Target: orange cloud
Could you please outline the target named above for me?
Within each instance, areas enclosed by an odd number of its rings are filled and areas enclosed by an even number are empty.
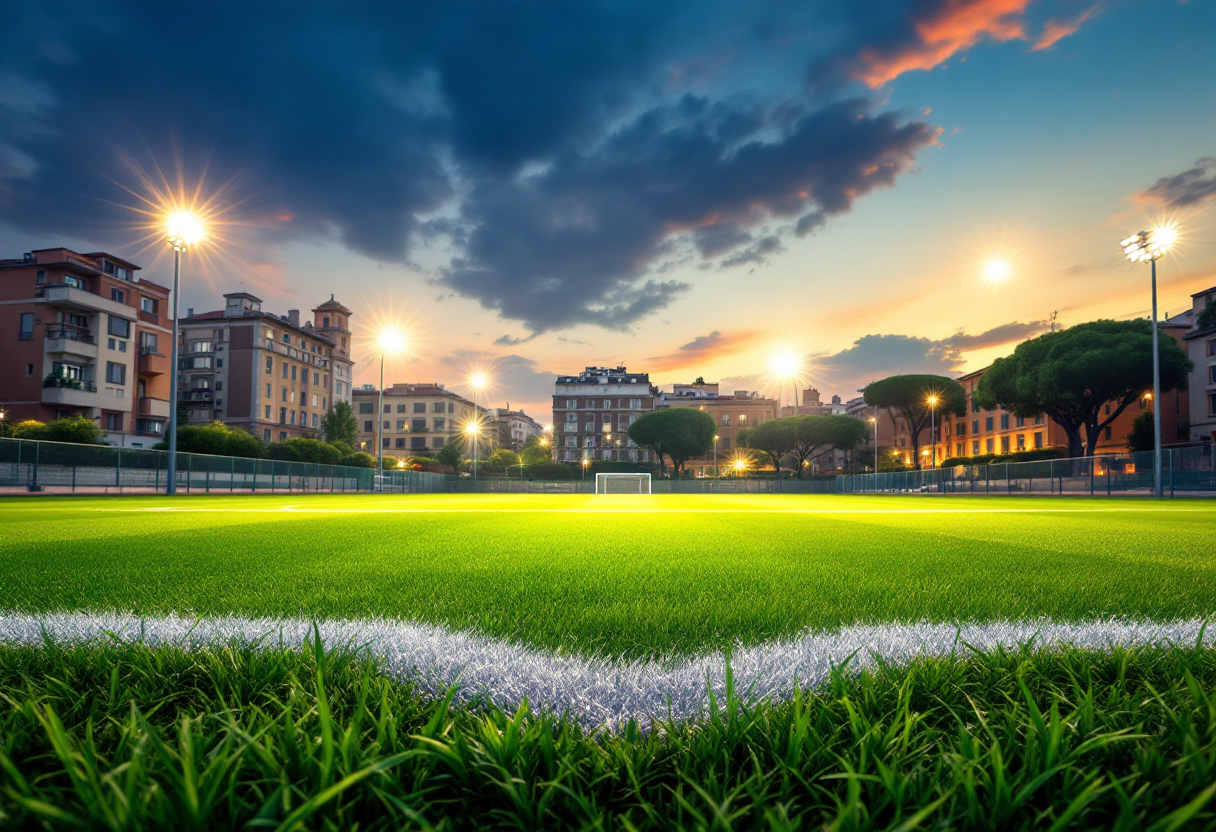
[[[1041,51],[1049,48],[1062,39],[1075,33],[1086,22],[1096,15],[1100,9],[1100,5],[1095,5],[1075,18],[1068,20],[1052,19],[1048,20],[1038,40],[1032,47],[1030,51]]]
[[[907,71],[932,69],[959,52],[987,38],[1001,42],[1027,38],[1022,19],[1030,0],[948,0],[914,24],[917,36],[916,42],[889,49],[870,48],[862,51],[860,58],[861,65],[853,75],[873,89],[890,81]]]
[[[676,351],[668,354],[646,358],[648,372],[663,372],[682,368],[712,360],[719,357],[736,353],[759,337],[759,332],[749,330],[726,334],[716,330],[707,335],[699,336],[692,341],[679,347]]]

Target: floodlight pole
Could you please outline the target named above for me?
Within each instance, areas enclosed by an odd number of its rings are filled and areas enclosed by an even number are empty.
[[[1162,456],[1160,384],[1158,326],[1156,263],[1156,258],[1151,259],[1152,327],[1153,396],[1154,461],[1154,497],[1159,498],[1163,497],[1162,469]]]
[[[874,450],[874,460],[875,472],[877,475],[879,468],[879,455],[878,432],[877,408],[875,408],[875,418],[871,420],[874,426],[874,441],[875,445]]]
[[[384,373],[385,354],[382,348],[381,355],[377,422],[378,426],[377,447],[377,467],[379,478],[379,485],[378,490],[383,494],[383,428],[384,424],[383,415]]]
[[[931,417],[931,433],[930,437],[931,447],[931,470],[936,469],[936,445],[935,422],[935,405],[930,405]]]
[[[477,408],[477,387],[473,386],[473,416],[475,428],[473,435],[473,480],[476,484],[478,475],[478,454],[479,438],[480,420]]]
[[[171,410],[169,418],[169,426],[166,494],[170,496],[177,494],[176,482],[177,464],[177,426],[179,377],[179,293],[181,253],[186,244],[179,239],[171,237],[169,241],[174,250],[174,272],[172,296],[172,329],[170,395]]]

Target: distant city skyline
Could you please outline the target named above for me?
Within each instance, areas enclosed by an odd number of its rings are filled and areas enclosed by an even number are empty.
[[[1189,308],[1191,293],[1216,285],[1216,109],[1212,102],[1216,8],[1210,3],[931,0],[927,2],[704,4],[461,4],[280,10],[252,6],[220,16],[189,8],[22,5],[6,12],[9,45],[0,57],[0,258],[54,246],[115,253],[143,266],[142,278],[171,283],[171,252],[147,233],[150,192],[202,185],[222,209],[219,234],[187,257],[181,309],[219,310],[224,293],[246,288],[278,315],[333,294],[353,312],[355,385],[377,382],[373,328],[395,322],[410,333],[409,356],[387,361],[386,382],[443,382],[459,393],[470,370],[488,370],[492,382],[479,401],[547,415],[556,376],[621,363],[665,388],[700,377],[730,389],[781,393],[765,375],[772,352],[791,349],[808,357],[807,383],[848,400],[869,380],[895,372],[973,372],[1045,329],[1054,311],[1061,325],[1149,314],[1147,274],[1121,257],[1119,239],[1160,221],[1179,223],[1180,243],[1160,265],[1161,313]]]

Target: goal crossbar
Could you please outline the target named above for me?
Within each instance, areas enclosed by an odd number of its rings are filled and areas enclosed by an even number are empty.
[[[596,473],[595,478],[596,494],[651,494],[651,475],[647,473]]]

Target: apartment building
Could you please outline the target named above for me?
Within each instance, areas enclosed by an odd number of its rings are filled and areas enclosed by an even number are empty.
[[[738,432],[778,417],[779,405],[777,401],[747,390],[737,390],[730,394],[721,394],[717,383],[707,383],[699,379],[691,384],[674,384],[671,392],[660,393],[656,401],[656,409],[668,407],[694,407],[712,416],[717,427],[717,452],[719,469],[725,469],[734,451],[738,449]],[[688,462],[685,467],[696,476],[713,475],[714,455],[710,452]]]
[[[625,367],[601,368],[591,366],[578,375],[557,377],[553,399],[554,437],[554,460],[560,462],[577,462],[584,458],[610,461],[657,462],[650,451],[639,448],[628,436],[628,427],[643,414],[654,410],[659,390],[650,384],[648,373],[629,373]]]
[[[874,464],[875,442],[877,436],[877,447],[890,453],[896,442],[896,429],[885,413],[867,404],[863,396],[858,396],[845,403],[845,414],[866,422],[870,429],[865,443],[854,450],[855,457],[872,468]]]
[[[21,258],[0,260],[0,337],[8,357],[0,365],[0,401],[12,420],[34,419],[44,421],[81,415],[97,421],[111,446],[150,447],[163,437],[169,415],[171,321],[167,319],[169,289],[138,276],[140,266],[105,252],[79,253],[63,247],[26,252]]]
[[[435,456],[452,436],[464,436],[466,427],[477,413],[481,419],[483,428],[482,449],[494,444],[492,428],[485,419],[486,410],[437,382],[427,383],[399,383],[385,388],[381,412],[376,414],[380,399],[379,390],[373,385],[364,385],[353,393],[353,406],[358,423],[359,449],[376,454],[376,443],[382,426],[382,449],[384,453],[398,455]]]
[[[1216,322],[1202,327],[1198,326],[1200,313],[1210,305],[1216,305],[1216,286],[1192,295],[1192,307],[1186,314],[1187,329],[1180,339],[1194,366],[1186,393],[1188,400],[1188,415],[1187,434],[1190,441],[1207,442],[1216,441]]]
[[[190,424],[219,420],[266,440],[281,442],[291,438],[321,438],[321,419],[333,403],[352,400],[353,362],[350,345],[350,311],[332,298],[313,309],[313,320],[301,322],[299,309],[281,317],[261,310],[261,299],[245,291],[225,294],[225,309],[197,313],[191,308],[179,322],[179,400]]]
[[[511,410],[508,403],[507,408],[494,408],[489,411],[490,417],[497,432],[497,442],[500,446],[509,448],[517,452],[522,449],[530,437],[543,437],[544,428],[541,424],[521,410]]]
[[[814,386],[801,391],[801,400],[797,408],[791,405],[781,406],[778,417],[786,417],[796,415],[847,415],[847,407],[842,401],[841,397],[837,395],[832,396],[830,402],[822,402],[820,393]]]

